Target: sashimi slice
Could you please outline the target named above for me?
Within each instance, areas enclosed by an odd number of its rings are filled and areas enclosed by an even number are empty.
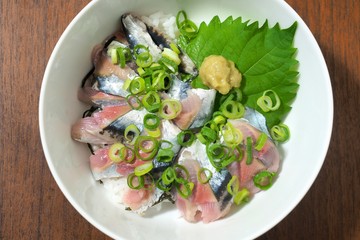
[[[123,115],[127,113],[131,110],[130,106],[126,104],[122,104],[118,105],[112,105],[104,107],[102,110],[93,113],[92,116],[83,118],[79,120],[72,126],[71,131],[71,135],[74,140],[81,142],[93,144],[107,144],[115,142],[117,139],[103,131],[104,128]]]
[[[225,216],[229,213],[232,203],[232,197],[227,191],[226,187],[231,178],[231,174],[227,170],[217,171],[211,166],[206,154],[206,150],[205,145],[201,144],[197,139],[193,145],[182,150],[180,154],[178,162],[184,166],[189,171],[190,179],[194,184],[192,195],[186,199],[178,194],[176,204],[182,216],[188,221],[193,222],[202,221],[206,223],[212,222]],[[200,183],[197,178],[197,174],[201,167],[205,167],[211,171],[213,175],[208,183]]]

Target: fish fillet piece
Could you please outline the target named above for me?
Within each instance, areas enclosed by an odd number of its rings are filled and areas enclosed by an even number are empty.
[[[271,172],[278,172],[280,163],[280,154],[277,148],[272,140],[269,137],[263,148],[259,151],[253,149],[252,154],[253,158],[250,165],[246,163],[247,158],[246,147],[245,143],[243,144],[242,149],[244,153],[243,157],[241,161],[232,163],[228,170],[234,175],[237,175],[240,181],[240,188],[247,188],[251,194],[255,194],[257,192],[261,190],[254,185],[253,179],[256,174],[264,170]],[[247,137],[251,137],[254,144],[262,132],[251,125],[246,120],[242,119],[237,119],[235,120],[228,120],[233,126],[241,131],[245,142]]]
[[[227,191],[226,187],[232,177],[230,173],[225,169],[218,171],[211,165],[207,157],[206,151],[206,147],[197,140],[189,147],[185,148],[181,151],[178,163],[186,167],[190,175],[190,181],[194,183],[193,193],[190,197],[186,199],[177,194],[176,200],[176,204],[181,214],[187,221],[194,222],[202,221],[206,223],[212,222],[225,216],[229,213],[232,203],[232,196]],[[197,176],[198,170],[203,167],[209,169],[213,175],[209,182],[204,184],[198,182]]]
[[[92,116],[80,119],[72,126],[71,131],[71,135],[74,140],[81,142],[93,144],[107,144],[112,143],[117,141],[117,139],[103,131],[105,127],[106,127],[114,121],[131,110],[131,108],[129,105],[121,103],[120,105],[110,105],[103,108],[99,111],[93,113]]]
[[[114,201],[124,205],[125,207],[130,209],[136,213],[140,214],[144,214],[147,209],[155,204],[159,200],[163,193],[164,192],[156,188],[152,188],[148,186],[145,188],[138,190],[132,189],[128,187],[127,182],[127,177],[121,177],[119,178],[110,178],[102,179],[104,187],[108,189]]]

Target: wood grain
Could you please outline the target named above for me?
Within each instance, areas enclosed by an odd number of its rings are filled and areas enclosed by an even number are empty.
[[[0,239],[110,239],[80,216],[65,198],[52,177],[45,160],[41,146],[38,123],[38,101],[43,74],[52,50],[61,34],[73,18],[89,1],[83,0],[64,0],[48,1],[44,0],[24,1],[0,1],[0,123]],[[331,143],[324,165],[318,177],[308,193],[295,209],[283,221],[258,239],[360,239],[360,158],[358,154],[360,130],[360,77],[360,1],[356,0],[301,0],[287,0],[308,25],[321,47],[329,69],[334,96],[334,125]]]

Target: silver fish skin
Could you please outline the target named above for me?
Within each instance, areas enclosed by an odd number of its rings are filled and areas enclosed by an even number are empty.
[[[115,137],[122,136],[124,134],[126,127],[132,124],[134,124],[139,130],[141,133],[144,129],[143,122],[144,117],[147,113],[148,112],[144,109],[140,109],[142,110],[132,110],[124,115],[120,117],[111,123],[111,124],[104,128],[104,132],[108,132]]]
[[[210,120],[212,116],[214,106],[216,94],[216,90],[212,89],[207,90],[198,88],[199,89],[192,89],[188,91],[190,91],[201,99],[202,104],[201,105],[201,110],[196,116],[193,122],[190,126],[190,128],[197,128],[203,126],[206,122]]]
[[[154,42],[150,35],[144,22],[140,20],[137,16],[128,13],[123,15],[122,14],[121,20],[125,30],[126,36],[132,48],[139,44],[149,47],[149,51],[152,56],[154,61],[158,61],[161,57],[161,50]]]
[[[271,136],[268,130],[266,122],[266,118],[260,113],[252,108],[246,107],[245,110],[245,114],[243,118],[247,120],[249,123],[251,125],[256,128],[262,132],[264,132],[267,136],[271,138]]]
[[[151,23],[147,17],[141,17],[141,19],[145,24],[150,35],[155,43],[162,49],[165,47],[170,49],[170,44],[177,42],[173,39],[169,36],[165,32],[160,30],[158,27]],[[184,73],[189,74],[195,77],[198,75],[198,70],[195,65],[193,61],[190,58],[184,51],[180,50],[179,59],[180,57],[181,62],[179,67],[179,71]]]
[[[190,83],[189,82],[185,82],[179,79],[177,75],[173,74],[170,75],[172,81],[171,86],[167,93],[170,98],[175,99],[180,101],[187,98],[188,97],[188,93],[187,92],[191,87]]]
[[[94,89],[105,93],[114,95],[124,97],[128,96],[130,93],[126,90],[123,89],[123,88],[125,81],[120,80],[118,77],[113,74],[109,76],[96,76],[95,78],[95,82],[93,86]]]
[[[171,122],[167,120],[162,120],[161,125],[161,131],[162,133],[161,140],[165,140],[170,142],[171,144],[172,142],[172,147],[171,149],[175,154],[172,162],[167,163],[159,162],[157,158],[155,157],[153,161],[154,169],[153,168],[153,173],[157,173],[162,172],[168,167],[174,164],[173,163],[173,162],[181,148],[182,147],[178,144],[177,137],[177,136],[181,131],[178,127]]]
[[[232,196],[228,193],[227,189],[227,185],[232,177],[230,173],[227,169],[222,169],[221,171],[217,171],[210,162],[208,158],[206,150],[206,146],[197,139],[192,145],[188,147],[183,149],[180,154],[178,161],[180,164],[185,161],[189,159],[195,160],[199,162],[201,167],[209,169],[212,173],[212,177],[210,178],[209,183],[216,199],[221,203],[221,209],[225,209],[230,203],[231,205]]]

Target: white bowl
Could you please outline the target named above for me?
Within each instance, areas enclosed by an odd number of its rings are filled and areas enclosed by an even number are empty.
[[[192,239],[199,237],[206,239],[253,239],[267,231],[282,220],[300,201],[313,183],[323,163],[328,147],[331,135],[333,116],[333,103],[331,85],[326,65],[319,47],[307,26],[291,7],[281,0],[183,0],[179,1],[161,0],[93,0],[80,12],[67,28],[56,45],[46,69],[41,90],[39,112],[41,138],[45,155],[50,169],[61,190],[78,212],[97,228],[112,238],[119,239]],[[93,47],[116,29],[121,14],[130,11],[149,13],[160,10],[175,14],[183,8],[195,22],[208,21],[217,14],[222,20],[231,15],[263,23],[267,18],[271,26],[278,22],[282,28],[288,27],[295,21],[299,22],[294,44],[298,49],[297,59],[300,63],[299,68],[300,76],[299,81],[300,87],[291,112],[285,120],[292,132],[291,140],[283,146],[284,157],[280,175],[273,187],[267,191],[257,194],[251,202],[224,219],[210,224],[191,224],[181,218],[175,207],[166,205],[161,211],[152,210],[150,216],[144,217],[125,211],[111,201],[103,188],[93,179],[88,162],[89,152],[87,146],[73,141],[70,136],[71,125],[80,118],[86,106],[77,100],[77,91],[81,80],[91,67],[90,56]]]

